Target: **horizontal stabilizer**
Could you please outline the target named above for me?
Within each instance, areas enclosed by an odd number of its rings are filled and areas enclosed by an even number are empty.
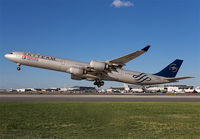
[[[195,78],[193,77],[185,76],[187,77],[183,77],[171,78],[167,78],[167,80],[171,82],[172,80],[172,82],[175,81],[182,80],[182,79]]]

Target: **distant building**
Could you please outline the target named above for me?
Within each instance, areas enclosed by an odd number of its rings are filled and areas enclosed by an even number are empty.
[[[193,86],[181,85],[164,85],[165,88],[170,87],[178,87],[180,89],[193,89],[194,87]]]
[[[106,93],[106,89],[98,89],[97,92],[100,93]]]
[[[76,87],[67,88],[67,91],[80,91],[80,88],[75,86]]]
[[[165,87],[163,86],[154,86],[147,88],[147,91],[149,91],[153,93],[158,92],[166,92],[167,91]]]
[[[137,93],[141,93],[144,92],[142,88],[136,87],[134,88],[133,89],[132,87],[131,92]]]
[[[4,92],[8,90],[5,89],[0,89],[0,92]]]
[[[124,92],[124,87],[111,87],[105,90],[108,92],[119,93],[121,93],[123,90]]]
[[[12,92],[16,92],[18,90],[14,89],[10,89],[7,91]]]
[[[42,89],[36,88],[34,88],[34,91],[42,91]]]
[[[17,92],[27,92],[32,90],[30,89],[23,88],[19,89],[16,89]]]
[[[63,92],[68,91],[68,88],[60,88],[59,92],[60,91]]]
[[[71,88],[74,88],[74,90],[83,91],[96,91],[96,88],[95,87],[91,87],[77,86],[75,86]]]
[[[46,92],[52,92],[59,91],[61,89],[59,88],[48,88],[44,89],[41,89],[41,91]]]
[[[194,90],[194,87],[193,86],[181,85],[166,85],[164,86],[168,93],[191,93],[192,92],[193,94]]]

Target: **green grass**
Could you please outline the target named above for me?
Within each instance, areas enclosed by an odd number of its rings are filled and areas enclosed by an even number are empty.
[[[200,103],[177,103],[155,102],[144,102],[146,103],[138,102],[129,103],[123,102],[100,102],[96,103],[92,102],[40,102],[0,102],[0,138],[27,138],[79,138],[178,138],[182,139],[195,138],[200,138]]]

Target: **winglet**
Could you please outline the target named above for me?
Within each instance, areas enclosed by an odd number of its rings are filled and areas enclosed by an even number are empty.
[[[141,50],[147,52],[150,47],[150,45],[148,45]]]

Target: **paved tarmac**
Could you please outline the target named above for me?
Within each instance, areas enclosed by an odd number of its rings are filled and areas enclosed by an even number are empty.
[[[0,95],[0,102],[4,102],[11,101],[15,102],[28,101],[57,101],[70,102],[68,101],[75,102],[200,102],[200,96],[164,96],[166,95],[158,96],[142,96],[124,95]]]

